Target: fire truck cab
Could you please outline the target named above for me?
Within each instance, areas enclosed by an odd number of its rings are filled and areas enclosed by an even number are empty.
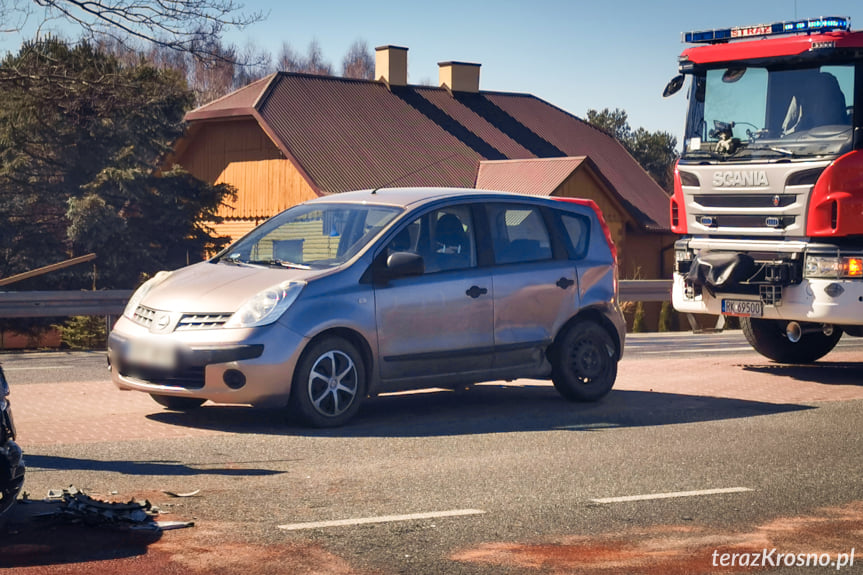
[[[683,41],[692,45],[680,55],[679,75],[667,85],[665,97],[688,85],[688,108],[682,153],[675,170],[674,193],[670,203],[671,229],[682,236],[675,244],[673,306],[684,313],[738,316],[748,341],[758,352],[778,362],[802,363],[815,361],[833,348],[843,333],[863,337],[863,125],[863,32],[852,32],[847,18],[833,17],[685,33]]]

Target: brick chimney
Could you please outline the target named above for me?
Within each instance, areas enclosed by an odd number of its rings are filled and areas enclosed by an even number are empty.
[[[463,62],[449,61],[449,62],[439,62],[439,86],[445,88],[451,92],[466,92],[475,93],[479,91],[479,84],[480,64]]]
[[[408,48],[390,45],[382,46],[376,48],[375,61],[375,80],[383,82],[388,86],[405,86],[407,83],[407,56]]]

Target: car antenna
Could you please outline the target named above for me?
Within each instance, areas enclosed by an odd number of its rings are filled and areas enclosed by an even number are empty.
[[[375,194],[381,189],[389,186],[399,180],[423,171],[458,155],[457,153],[452,153],[452,154],[420,167],[410,172],[397,176],[397,177],[382,184],[372,190],[370,194]]]

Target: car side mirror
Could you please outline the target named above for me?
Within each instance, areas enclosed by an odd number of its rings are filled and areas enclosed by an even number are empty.
[[[394,252],[387,257],[385,270],[386,279],[391,279],[422,275],[425,270],[423,257],[413,252]]]

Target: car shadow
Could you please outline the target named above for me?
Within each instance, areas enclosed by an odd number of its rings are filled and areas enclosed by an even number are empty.
[[[551,385],[486,385],[459,392],[439,390],[379,396],[367,399],[357,416],[344,427],[324,430],[304,428],[289,420],[283,411],[255,409],[250,407],[206,405],[199,409],[184,413],[168,411],[150,414],[148,418],[165,424],[212,430],[245,433],[333,437],[428,437],[535,431],[562,430],[590,432],[605,429],[668,425],[749,417],[809,409],[807,405],[779,404],[736,399],[640,391],[613,391],[601,401],[594,403],[572,403],[564,401]]]
[[[826,385],[844,385],[863,386],[863,362],[840,362],[820,361],[813,364],[771,364],[743,365],[742,370],[751,372],[767,374]]]

